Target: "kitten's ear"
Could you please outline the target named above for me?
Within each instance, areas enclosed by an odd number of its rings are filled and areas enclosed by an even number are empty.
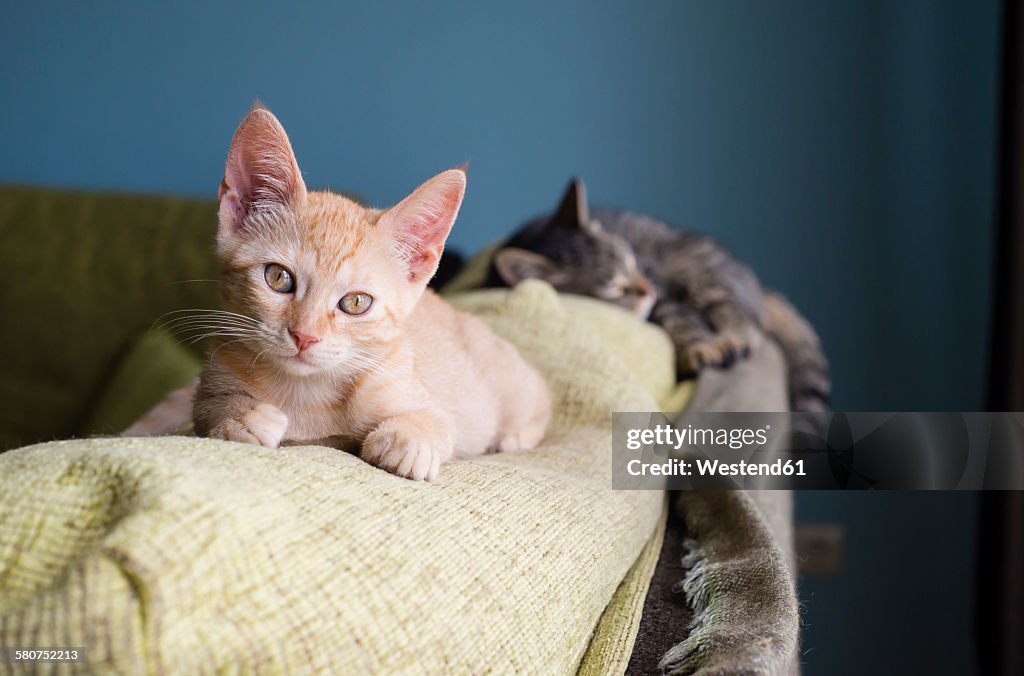
[[[219,211],[221,232],[231,233],[241,229],[249,215],[260,210],[282,206],[295,206],[305,198],[306,190],[294,153],[284,128],[272,113],[257,103],[236,130],[228,154],[224,177],[219,188]]]
[[[466,190],[466,173],[464,168],[445,171],[425,182],[397,205],[387,210],[381,217],[381,225],[392,233],[398,255],[405,267],[410,281],[425,284],[436,271],[446,239],[457,217]]]
[[[540,254],[513,247],[500,249],[495,255],[494,265],[504,282],[511,287],[526,279],[534,278],[544,280],[556,287],[566,280],[567,275],[554,261]]]
[[[566,190],[557,209],[556,209],[551,222],[572,227],[585,226],[590,222],[585,186],[582,180],[578,178],[573,178]]]

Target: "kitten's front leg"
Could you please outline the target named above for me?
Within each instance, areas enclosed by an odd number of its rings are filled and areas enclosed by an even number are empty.
[[[286,414],[274,405],[267,403],[254,402],[252,406],[233,417],[226,418],[212,428],[206,436],[264,446],[270,448],[278,448],[287,430],[288,418]]]
[[[193,415],[196,433],[200,436],[278,448],[288,428],[288,416],[274,405],[260,401],[243,392],[210,394],[201,383],[194,402]]]
[[[729,355],[729,363],[738,358],[745,358],[760,345],[763,338],[763,334],[759,326],[738,303],[729,300],[714,305],[706,309],[706,317],[717,332],[717,343],[725,353]]]
[[[670,336],[676,350],[678,372],[682,377],[698,373],[705,367],[728,367],[737,360],[746,358],[760,342],[762,336],[756,325],[744,316],[732,302],[723,302],[707,310],[706,315],[690,304],[670,301],[659,301],[651,314],[651,321],[661,326]]]
[[[651,321],[659,325],[669,334],[676,352],[677,372],[684,377],[699,373],[704,367],[725,365],[731,357],[719,342],[719,336],[713,332],[701,313],[695,308],[684,303],[662,300],[657,303],[651,314]]]
[[[363,444],[361,456],[365,461],[400,476],[416,480],[433,480],[437,475],[441,465],[453,456],[455,432],[454,423],[444,414],[426,408],[402,413],[386,418],[367,436]]]

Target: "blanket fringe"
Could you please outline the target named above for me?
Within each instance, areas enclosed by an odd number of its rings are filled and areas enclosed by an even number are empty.
[[[679,503],[690,531],[695,537],[684,540],[685,555],[681,558],[686,574],[673,590],[683,592],[694,613],[687,638],[670,649],[662,658],[659,667],[664,674],[787,674],[796,673],[799,620],[795,589],[780,549],[772,539],[767,526],[750,497],[737,492],[683,495]]]

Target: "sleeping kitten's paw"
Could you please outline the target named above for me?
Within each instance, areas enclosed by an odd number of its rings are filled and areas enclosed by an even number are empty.
[[[748,357],[753,346],[750,338],[731,331],[725,331],[715,335],[712,339],[695,343],[685,348],[684,356],[687,366],[694,372],[698,372],[707,367],[726,367],[738,360]]]
[[[368,435],[363,444],[361,456],[365,461],[400,476],[415,480],[432,480],[437,477],[441,464],[453,456],[453,440],[451,432],[439,421],[432,421],[426,415],[411,414],[403,417],[389,419]]]
[[[279,446],[287,430],[288,418],[285,413],[273,405],[266,403],[259,403],[242,415],[240,420],[227,421],[211,431],[211,437],[275,448]]]

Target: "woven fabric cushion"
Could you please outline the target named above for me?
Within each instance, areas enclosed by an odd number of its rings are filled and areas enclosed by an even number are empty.
[[[99,398],[88,423],[84,427],[85,434],[114,434],[123,431],[153,406],[162,400],[167,393],[191,382],[200,372],[201,360],[195,353],[182,345],[181,341],[162,329],[155,329],[145,333],[129,350],[121,360]]]
[[[416,483],[390,475],[346,453],[322,447],[263,448],[220,441],[179,437],[53,442],[0,454],[0,645],[86,645],[92,667],[100,671],[190,673],[221,671],[322,672],[566,673],[576,670],[602,613],[657,525],[665,496],[658,491],[612,491],[608,424],[613,410],[653,410],[674,391],[671,345],[663,332],[599,301],[559,297],[543,282],[527,282],[513,291],[477,292],[457,299],[508,338],[546,375],[555,399],[554,416],[543,445],[529,452],[493,455],[448,463],[435,483]]]

